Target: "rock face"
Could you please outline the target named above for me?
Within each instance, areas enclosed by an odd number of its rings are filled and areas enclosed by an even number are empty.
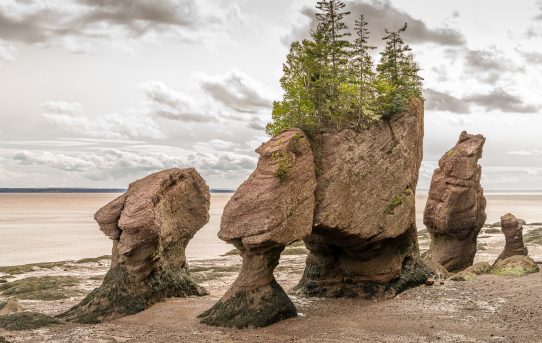
[[[405,288],[425,283],[429,272],[419,258],[415,220],[415,192],[423,151],[423,102],[414,100],[406,113],[397,114],[389,121],[383,121],[360,132],[348,129],[337,132],[326,132],[315,135],[313,142],[317,175],[316,204],[312,234],[304,240],[310,251],[304,275],[297,288],[298,292],[306,296],[384,298],[393,296]]]
[[[450,272],[460,271],[472,265],[477,247],[477,237],[486,219],[485,208],[486,202],[480,182],[482,170],[477,161],[481,158],[485,139],[482,135],[472,135],[462,132],[456,146],[447,152],[439,161],[439,167],[434,172],[424,213],[424,223],[428,228],[432,239],[429,251],[425,257],[443,265]]]
[[[205,290],[199,286],[188,276],[185,253],[186,246],[195,233],[209,221],[210,196],[208,187],[203,179],[193,168],[188,169],[168,169],[148,176],[131,184],[127,192],[102,208],[94,216],[103,232],[113,240],[112,259],[111,267],[101,286],[93,291],[79,304],[59,316],[64,320],[86,323],[92,323],[138,312],[165,298],[207,294]]]
[[[525,256],[529,253],[523,242],[523,227],[517,218],[509,213],[501,217],[501,229],[504,233],[506,242],[504,250],[497,259],[495,263],[496,263],[509,257],[517,255],[523,255]]]
[[[200,316],[202,322],[211,325],[243,328],[264,326],[297,315],[295,307],[273,276],[273,271],[285,246],[308,235],[312,228],[315,199],[314,195],[316,183],[313,154],[309,143],[301,130],[291,129],[276,136],[256,150],[260,155],[257,167],[248,179],[242,184],[226,206],[222,218],[219,238],[234,245],[240,250],[243,262],[239,276],[219,302]]]

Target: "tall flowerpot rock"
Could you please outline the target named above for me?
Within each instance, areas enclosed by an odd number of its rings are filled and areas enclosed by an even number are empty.
[[[96,212],[95,218],[103,232],[113,240],[112,262],[101,286],[93,291],[80,303],[58,317],[64,320],[83,323],[95,323],[139,312],[168,297],[183,297],[195,295],[199,296],[207,294],[206,290],[196,284],[189,276],[185,256],[185,248],[193,235],[209,221],[210,191],[204,180],[195,169],[179,169],[175,168],[157,172],[130,184],[128,191]]]
[[[430,271],[420,260],[417,240],[415,218],[415,193],[423,152],[423,101],[413,100],[407,111],[359,131],[347,129],[337,132],[324,132],[315,135],[313,143],[317,175],[316,204],[312,233],[304,240],[309,251],[303,276],[297,287],[298,292],[306,296],[335,297],[388,298],[407,288],[425,282]]]
[[[463,270],[472,265],[477,249],[477,237],[486,219],[485,207],[486,201],[480,181],[482,173],[482,169],[478,162],[482,155],[485,138],[481,135],[471,135],[466,132],[462,132],[456,145],[439,160],[439,166],[434,172],[424,213],[424,222],[431,236],[430,248],[425,257],[444,266],[450,272],[455,272]]]
[[[307,138],[301,130],[291,129],[279,134],[256,150],[260,156],[256,170],[250,176],[238,189],[226,206],[222,217],[219,238],[234,245],[241,253],[243,260],[242,267],[238,277],[223,297],[211,308],[200,315],[201,321],[209,325],[241,328],[266,326],[281,320],[298,315],[296,308],[280,285],[274,280],[273,271],[278,263],[281,251],[289,244],[302,239],[310,233],[312,226],[315,201],[314,195],[316,183],[313,154]]]

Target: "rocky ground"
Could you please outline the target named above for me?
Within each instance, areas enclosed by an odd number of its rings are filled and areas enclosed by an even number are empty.
[[[299,316],[262,329],[237,330],[211,327],[200,324],[196,316],[213,305],[224,293],[235,278],[240,267],[241,258],[234,254],[215,260],[192,261],[190,266],[193,277],[210,292],[209,296],[171,299],[153,306],[141,313],[98,325],[67,324],[63,323],[26,331],[12,331],[0,328],[0,342],[247,342],[530,342],[542,342],[540,331],[542,324],[542,272],[522,277],[507,277],[492,275],[482,275],[471,281],[437,281],[434,286],[423,286],[409,290],[388,301],[369,301],[357,299],[320,299],[295,297],[291,290],[302,275],[306,250],[300,244],[286,249],[275,272],[276,279],[289,293],[299,312]],[[109,257],[101,258],[0,268],[0,326],[9,326],[3,314],[13,311],[29,311],[55,315],[78,303],[89,291],[98,286],[109,267]],[[504,237],[499,228],[485,227],[480,234],[476,262],[485,261],[492,263],[504,248]],[[524,237],[530,254],[539,264],[542,260],[542,225],[524,226]],[[427,249],[429,238],[426,231],[421,231],[419,236],[421,251]]]

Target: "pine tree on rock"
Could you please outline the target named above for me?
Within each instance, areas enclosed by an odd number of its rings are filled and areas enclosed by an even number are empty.
[[[411,53],[411,48],[403,42],[401,35],[407,28],[406,22],[403,27],[396,31],[389,31],[386,29],[387,36],[382,39],[386,41],[385,49],[381,54],[381,59],[376,69],[378,73],[375,84],[378,95],[376,105],[376,110],[382,118],[387,119],[391,118],[395,114],[404,111],[410,98],[415,97],[422,97],[421,92],[421,82],[422,78],[418,75],[419,68],[415,62]]]
[[[354,79],[358,89],[358,96],[356,105],[357,113],[357,126],[365,119],[373,116],[373,112],[371,111],[370,107],[374,101],[374,89],[373,85],[375,74],[373,70],[374,64],[369,51],[377,48],[368,44],[370,31],[366,28],[368,24],[363,14],[361,14],[358,20],[355,21],[355,31],[356,37],[352,51],[352,71],[354,75]]]
[[[330,73],[328,81],[329,96],[323,104],[324,119],[328,119],[339,125],[344,120],[342,111],[338,110],[341,106],[340,97],[340,86],[348,81],[348,73],[349,51],[351,44],[347,37],[351,35],[346,24],[344,22],[344,18],[351,13],[344,10],[345,4],[338,0],[318,1],[316,7],[320,12],[316,14],[316,19],[318,23],[317,29],[313,36],[317,46],[323,45],[323,49],[321,49],[324,54],[321,59],[326,65]]]

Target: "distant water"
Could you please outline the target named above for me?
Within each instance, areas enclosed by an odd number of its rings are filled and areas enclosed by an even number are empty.
[[[95,211],[119,195],[118,193],[22,193],[16,194],[6,193],[0,195],[0,265],[9,265],[83,258],[110,254],[111,242],[99,229],[92,217]],[[215,258],[234,248],[216,237],[223,209],[232,194],[224,193],[213,193],[211,197],[210,222],[195,235],[188,245],[187,256],[189,260]],[[498,221],[501,215],[510,212],[529,222],[542,222],[542,194],[485,194],[488,200],[487,215],[489,224]],[[422,217],[427,196],[420,192],[417,196],[417,220],[419,228],[423,228]]]

